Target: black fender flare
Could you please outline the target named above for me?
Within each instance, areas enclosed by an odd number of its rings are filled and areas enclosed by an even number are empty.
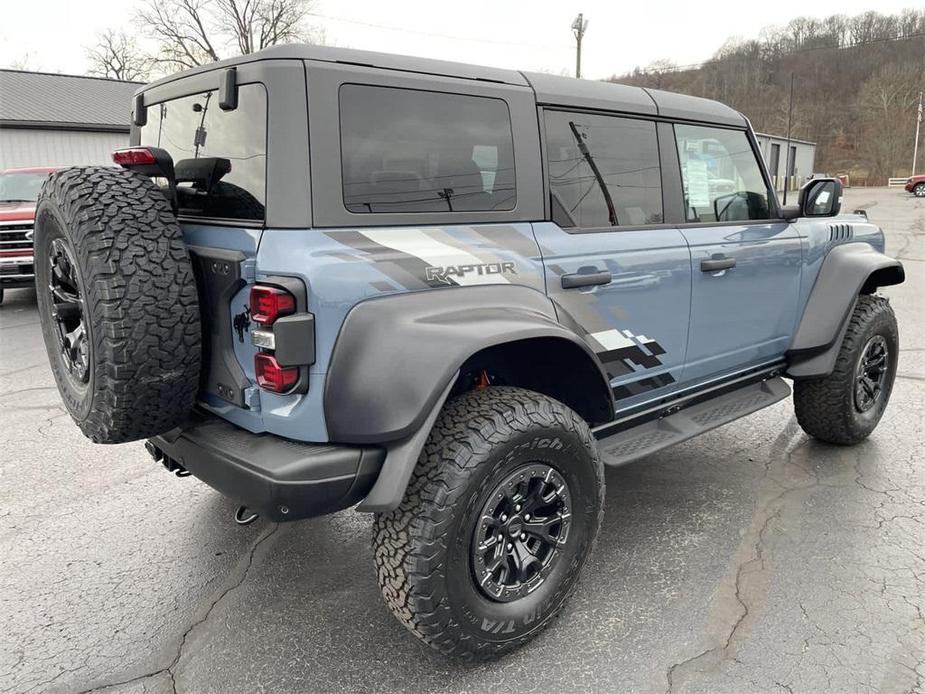
[[[879,287],[902,283],[905,278],[904,268],[900,261],[879,252],[867,243],[857,242],[835,246],[828,252],[811,291],[787,354],[788,362],[787,375],[793,378],[807,378],[824,377],[832,372],[849,319],[858,297],[862,293],[871,293]]]
[[[324,407],[329,439],[338,443],[372,443],[385,446],[388,454],[376,484],[359,509],[366,511],[383,511],[398,505],[428,434],[456,379],[461,366],[474,354],[488,347],[534,338],[559,338],[580,347],[599,372],[602,384],[611,398],[608,379],[592,349],[576,332],[560,323],[553,302],[538,290],[518,285],[483,285],[422,291],[367,299],[350,309],[339,332],[325,382]]]

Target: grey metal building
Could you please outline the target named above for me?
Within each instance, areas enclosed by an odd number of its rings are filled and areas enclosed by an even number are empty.
[[[777,190],[782,191],[789,171],[790,180],[789,185],[790,190],[797,190],[808,178],[814,171],[816,143],[792,138],[788,141],[785,136],[756,133],[756,138],[760,149]]]
[[[97,78],[0,69],[0,169],[15,167],[80,165],[87,164],[111,164],[111,151],[128,145],[132,93],[140,86],[136,83]]]

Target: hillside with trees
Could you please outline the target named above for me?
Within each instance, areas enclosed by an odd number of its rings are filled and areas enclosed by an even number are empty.
[[[925,10],[906,10],[896,16],[869,12],[856,16],[834,15],[824,19],[796,18],[783,27],[766,27],[755,40],[730,39],[705,63],[694,66],[678,66],[669,61],[659,61],[626,75],[611,77],[611,81],[669,90],[720,100],[743,112],[759,132],[786,134],[791,73],[794,80],[792,137],[817,142],[816,171],[851,174],[858,183],[883,184],[886,178],[910,174],[918,97],[925,84]],[[925,170],[925,153],[920,142],[918,170]]]

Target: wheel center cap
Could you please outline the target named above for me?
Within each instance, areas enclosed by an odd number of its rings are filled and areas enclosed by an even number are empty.
[[[523,520],[519,516],[515,516],[509,520],[507,528],[508,535],[513,538],[518,536],[522,533],[523,529]]]

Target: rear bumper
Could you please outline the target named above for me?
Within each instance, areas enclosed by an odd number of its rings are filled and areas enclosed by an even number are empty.
[[[196,413],[185,426],[151,439],[156,454],[173,461],[210,486],[273,521],[282,522],[330,513],[353,505],[366,496],[379,474],[386,452],[380,447],[301,443],[268,434],[254,434],[213,415]]]

